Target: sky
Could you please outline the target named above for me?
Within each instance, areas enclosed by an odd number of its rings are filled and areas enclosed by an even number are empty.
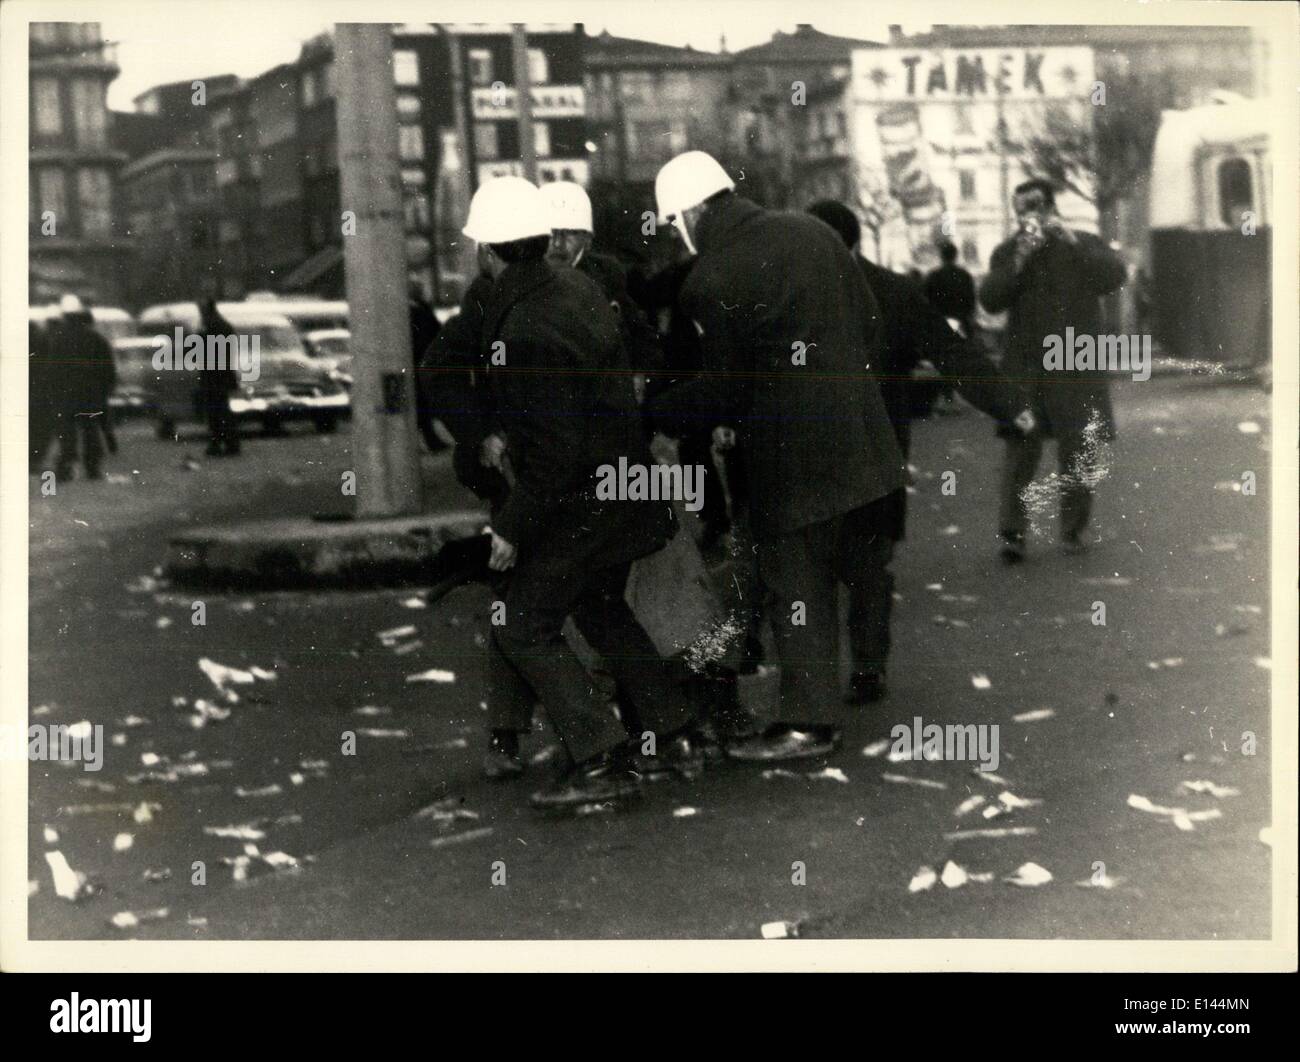
[[[92,17],[99,19],[105,39],[117,42],[121,75],[109,86],[109,107],[132,111],[134,97],[156,84],[228,73],[249,77],[297,57],[301,42],[328,28],[334,19],[351,15],[408,14],[411,21],[436,15],[450,21],[508,20],[508,11],[489,1],[459,5],[447,3],[333,5],[309,0],[172,0],[164,5],[116,0],[100,0]],[[530,4],[515,3],[515,11],[540,19],[582,21],[591,35],[607,28],[612,34],[715,51],[723,34],[730,51],[765,42],[778,30],[794,32],[796,22],[788,20],[789,4],[756,0],[709,0],[706,14],[700,15],[701,0],[657,0],[651,3],[624,0],[590,3],[585,0],[535,0]],[[810,1],[799,5],[800,17],[828,33],[882,40],[887,36],[887,19],[877,14],[877,5],[856,7],[851,3]],[[925,27],[900,19],[908,31]]]

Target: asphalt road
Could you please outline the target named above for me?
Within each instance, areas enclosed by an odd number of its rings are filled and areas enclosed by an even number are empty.
[[[1049,523],[1023,566],[1009,570],[996,559],[995,489],[1000,448],[988,421],[971,411],[918,425],[909,540],[901,549],[890,697],[869,709],[847,709],[844,749],[789,776],[723,765],[695,783],[658,785],[632,810],[579,817],[539,818],[524,801],[549,768],[539,762],[522,781],[492,785],[480,779],[483,591],[470,587],[421,609],[418,592],[235,595],[180,593],[150,582],[170,531],[193,523],[335,509],[350,436],[251,439],[240,459],[207,461],[197,443],[160,444],[142,426],[125,430],[109,483],[66,483],[49,499],[32,482],[30,650],[31,722],[104,724],[107,747],[102,770],[34,762],[30,770],[29,923],[32,938],[310,939],[757,938],[764,922],[798,922],[802,936],[1247,939],[1269,936],[1269,764],[1268,401],[1258,390],[1198,379],[1160,378],[1115,389],[1121,434],[1108,459],[1095,522],[1100,544],[1080,558],[1056,550]],[[862,751],[919,715],[925,723],[998,726],[999,782],[976,774],[973,762],[889,761]],[[101,891],[74,904],[56,896],[44,853],[58,850]],[[276,676],[233,686],[238,703],[224,702],[199,659]],[[443,457],[425,458],[433,506],[465,506]],[[922,867],[942,872],[949,860],[974,878],[908,891]],[[775,675],[746,680],[745,697],[761,710],[773,700]],[[1003,881],[1028,862],[1048,870],[1053,880],[1029,887]],[[1191,813],[1191,820],[1129,806],[1131,796]],[[1030,830],[1014,836],[946,839],[957,830]],[[454,673],[454,682],[407,682],[409,676],[435,668]],[[165,910],[166,915],[120,930],[109,919]],[[1003,793],[1031,803],[984,820]],[[525,752],[545,758],[550,739],[539,731]],[[1187,791],[1185,782],[1213,782],[1220,794]],[[1231,489],[1254,470],[1257,494]],[[956,494],[942,494],[943,471],[956,472]],[[243,839],[219,834],[232,825],[257,831]],[[192,624],[194,601],[204,601],[206,624]],[[1111,887],[1086,887],[1101,865]],[[343,754],[344,732],[356,734],[355,755]],[[1092,623],[1096,601],[1106,605],[1106,625]],[[806,776],[829,765],[845,778]],[[409,625],[415,636],[377,634]]]

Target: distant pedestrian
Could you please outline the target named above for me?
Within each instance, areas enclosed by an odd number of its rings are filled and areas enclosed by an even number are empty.
[[[909,455],[913,409],[913,375],[922,358],[929,360],[949,387],[957,387],[970,402],[1000,423],[1025,433],[1033,430],[1033,419],[1016,388],[1006,380],[978,346],[954,330],[909,278],[873,263],[860,253],[860,222],[843,203],[828,200],[813,204],[808,211],[834,228],[852,251],[878,306],[882,322],[874,337],[882,397],[903,456]],[[876,702],[886,696],[886,665],[891,645],[891,618],[895,580],[890,568],[896,545],[905,537],[906,491],[901,488],[873,507],[873,521],[864,528],[866,535],[858,545],[864,577],[849,586],[848,623],[852,664],[847,702],[857,704]]]
[[[1053,336],[1063,343],[1068,328],[1076,335],[1098,336],[1103,328],[1100,298],[1118,289],[1126,278],[1126,263],[1097,236],[1067,228],[1058,214],[1052,184],[1038,178],[1021,183],[1014,191],[1013,205],[1019,226],[1018,233],[996,247],[979,295],[985,309],[994,314],[1009,310],[1002,370],[1021,382],[1043,432],[1057,439],[1061,496],[1062,544],[1069,553],[1088,548],[1083,536],[1090,517],[1099,444],[1114,437],[1115,428],[1105,368],[1047,370],[1044,365],[1044,340]],[[1024,559],[1028,514],[1023,494],[1036,473],[1043,446],[1042,435],[1007,438],[1002,487],[1001,527],[1003,559],[1012,564]]]
[[[958,248],[950,241],[944,241],[939,248],[942,265],[929,273],[925,280],[924,288],[926,297],[932,306],[945,318],[955,320],[960,324],[962,335],[971,340],[977,340],[975,319],[976,309],[976,288],[972,275],[958,263]]]
[[[72,479],[78,459],[82,462],[85,479],[96,480],[103,478],[102,464],[104,451],[102,421],[108,414],[108,400],[116,381],[111,345],[93,326],[93,316],[76,295],[65,295],[60,302],[61,318],[50,334],[49,350],[59,451],[55,475],[62,480]]]
[[[58,419],[55,404],[55,382],[50,363],[50,338],[53,325],[52,320],[45,321],[29,320],[28,340],[29,362],[29,467],[32,472],[42,471],[44,458],[54,442]]]
[[[221,367],[210,366],[205,363],[199,374],[199,389],[207,423],[209,440],[206,452],[209,456],[234,456],[239,454],[241,443],[238,423],[230,407],[230,396],[237,390],[238,380],[235,366],[231,364]],[[205,297],[200,302],[200,334],[204,341],[205,352],[214,348],[207,341],[209,336],[226,338],[234,336],[233,326],[221,315],[213,298]],[[227,349],[224,343],[220,349]]]

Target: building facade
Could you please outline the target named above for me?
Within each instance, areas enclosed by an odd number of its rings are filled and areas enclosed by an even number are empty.
[[[127,157],[110,142],[106,90],[119,73],[114,47],[102,39],[99,23],[31,23],[29,37],[30,134],[29,147],[29,300],[42,304],[70,292],[94,303],[114,306],[122,302],[128,247],[119,224],[116,199],[117,176]]]

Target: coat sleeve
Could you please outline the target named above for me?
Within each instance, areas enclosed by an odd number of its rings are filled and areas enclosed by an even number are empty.
[[[1008,241],[996,248],[991,258],[989,271],[981,285],[980,300],[986,310],[991,313],[1000,313],[1010,308],[1021,282],[1015,268],[1015,247],[1013,241]]]
[[[587,427],[584,407],[590,375],[581,371],[580,356],[572,356],[567,364],[545,363],[546,372],[530,371],[512,376],[507,372],[497,393],[503,402],[497,414],[505,428],[511,449],[526,456],[514,469],[515,477],[508,499],[492,521],[495,532],[517,547],[528,545],[574,492],[582,488],[593,469],[585,467]],[[555,351],[557,344],[555,335],[535,345],[528,334],[502,334],[517,365],[542,367],[542,351]]]
[[[1077,233],[1077,242],[1073,249],[1082,290],[1090,295],[1101,296],[1109,294],[1121,287],[1127,277],[1127,267],[1122,257],[1112,250],[1099,238],[1088,233]]]
[[[981,411],[999,421],[1010,422],[1023,406],[1018,391],[1003,375],[996,366],[972,340],[963,338],[948,325],[947,321],[927,300],[918,296],[909,303],[908,309],[912,331],[918,338],[916,345],[933,364],[941,376],[959,390],[963,396]]]

